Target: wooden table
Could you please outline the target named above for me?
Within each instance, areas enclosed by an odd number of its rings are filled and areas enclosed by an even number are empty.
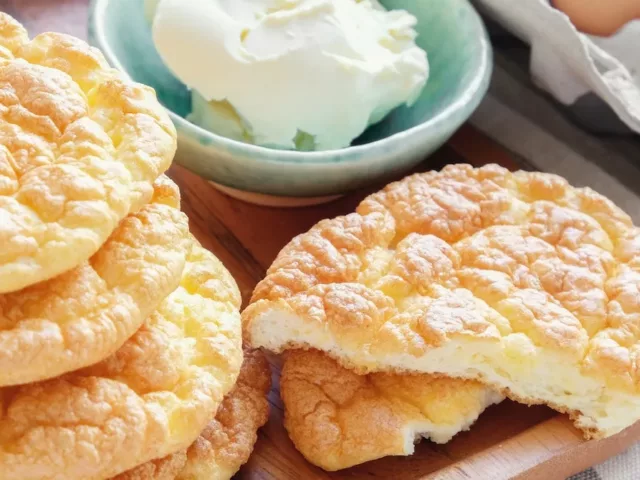
[[[263,430],[251,460],[237,476],[243,479],[285,479],[378,478],[416,479],[420,478],[493,480],[512,478],[549,480],[563,478],[618,453],[640,437],[640,424],[619,435],[601,442],[584,442],[581,435],[566,418],[544,407],[529,408],[509,401],[488,410],[471,431],[460,435],[447,445],[439,446],[426,442],[420,443],[414,456],[407,458],[386,458],[338,473],[329,474],[307,464],[290,442],[282,425],[282,409],[277,384],[278,359],[273,357],[274,387],[270,399],[273,406],[270,421]],[[293,236],[306,230],[320,219],[350,212],[368,192],[355,192],[329,205],[295,210],[277,210],[250,205],[226,197],[200,178],[180,167],[174,165],[169,173],[182,189],[183,208],[190,218],[192,231],[202,243],[222,260],[237,280],[245,302],[278,252]],[[10,13],[24,23],[33,35],[46,30],[55,30],[85,38],[88,0],[0,0],[0,10]],[[521,167],[502,148],[470,127],[465,126],[442,148],[423,163],[417,170],[437,169],[448,163],[466,162],[478,166],[493,161],[514,170]]]

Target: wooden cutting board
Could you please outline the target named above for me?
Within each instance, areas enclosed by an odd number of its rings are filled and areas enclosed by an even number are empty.
[[[270,396],[272,408],[270,421],[262,431],[252,458],[238,475],[239,479],[276,479],[280,480],[309,479],[433,479],[446,480],[463,479],[496,480],[515,478],[530,480],[563,479],[619,453],[640,438],[640,423],[615,437],[602,441],[586,442],[567,418],[544,407],[530,407],[508,402],[490,408],[470,431],[459,435],[447,445],[436,445],[426,441],[421,443],[412,457],[387,458],[336,473],[327,473],[308,464],[292,445],[282,424],[283,410],[279,396],[278,375],[280,365],[277,357],[273,356],[274,386]],[[240,286],[245,302],[279,251],[292,237],[307,230],[321,219],[352,212],[361,199],[370,192],[362,191],[353,193],[331,204],[311,208],[287,210],[259,207],[231,199],[218,192],[206,182],[177,165],[169,172],[180,186],[183,194],[183,208],[190,218],[193,233],[228,266]],[[416,171],[438,169],[448,163],[470,163],[477,166],[494,161],[510,169],[527,168],[515,162],[503,149],[467,125],[444,147],[422,164]]]
[[[278,389],[279,360],[273,356],[274,387],[270,395],[272,408],[269,423],[263,428],[251,459],[238,475],[239,479],[315,480],[324,479],[428,479],[451,480],[457,479],[498,480],[514,478],[522,480],[549,480],[562,479],[619,453],[640,438],[640,423],[608,440],[586,442],[567,418],[543,407],[529,407],[508,402],[490,408],[470,431],[459,435],[449,444],[439,446],[426,441],[417,446],[415,455],[408,457],[387,458],[337,473],[327,473],[308,464],[292,445],[282,425],[283,412]],[[202,243],[219,257],[236,278],[246,303],[253,289],[281,248],[294,236],[305,231],[320,219],[351,212],[367,192],[356,192],[328,205],[296,210],[278,210],[249,205],[224,196],[203,180],[180,167],[174,166],[169,173],[180,186],[183,194],[183,208],[190,217],[192,230]],[[46,30],[66,32],[81,37],[86,33],[87,0],[0,0],[0,11],[7,11],[26,25],[33,35]],[[525,168],[493,142],[467,126],[462,129],[448,144],[422,164],[418,170],[438,169],[448,163],[466,162],[478,166],[492,161],[511,169]]]

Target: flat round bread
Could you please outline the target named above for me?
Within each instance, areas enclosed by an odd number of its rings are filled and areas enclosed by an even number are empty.
[[[0,478],[28,480],[102,480],[119,474],[145,462],[186,449],[199,435],[214,415],[224,396],[234,387],[242,361],[242,344],[239,308],[241,295],[231,276],[214,256],[196,244],[194,240],[180,286],[168,297],[135,335],[115,354],[97,365],[46,382],[0,389]]]
[[[316,350],[295,350],[287,352],[280,380],[280,389],[285,411],[285,426],[294,444],[308,461],[328,471],[335,471],[387,456],[413,454],[416,438],[428,438],[437,443],[447,443],[458,433],[469,429],[487,407],[503,400],[502,395],[476,381],[440,377],[424,374],[401,374],[375,373],[362,376],[340,366],[335,360]]]
[[[10,16],[0,13],[0,246],[0,293],[11,292],[51,278],[77,266],[95,254],[124,217],[142,207],[152,196],[154,181],[169,167],[176,148],[175,129],[151,88],[133,83],[109,66],[100,52],[75,37],[52,33],[42,34],[30,41],[24,28]]]
[[[518,401],[530,404],[544,403],[571,416],[588,437],[604,437],[617,433],[640,419],[640,262],[640,233],[627,215],[606,198],[587,188],[574,188],[559,176],[530,172],[511,172],[494,165],[476,169],[466,165],[454,165],[439,171],[411,176],[364,200],[355,214],[324,221],[294,240],[282,251],[257,289],[243,318],[249,342],[278,352],[291,347],[312,347],[328,353],[343,365],[363,373],[381,371],[428,373],[480,380]]]
[[[52,279],[10,294],[0,294],[0,386],[23,384],[47,379],[97,363],[112,354],[124,344],[168,295],[178,287],[191,244],[187,217],[179,211],[180,201],[178,187],[166,177],[161,177],[156,184],[154,199],[137,213],[123,220],[104,246],[88,261],[70,271]]]
[[[267,422],[269,413],[269,404],[267,398],[271,385],[271,371],[265,355],[258,350],[252,351],[247,349],[236,386],[225,398],[218,410],[215,419],[210,422],[198,438],[188,449],[160,459],[149,462],[116,477],[111,480],[230,480],[248,460],[257,439],[257,430]]]

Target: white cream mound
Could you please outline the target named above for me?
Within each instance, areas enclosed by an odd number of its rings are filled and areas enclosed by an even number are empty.
[[[428,79],[427,53],[416,45],[415,17],[404,11],[387,11],[375,0],[160,0],[153,21],[153,38],[158,51],[166,64],[181,81],[194,90],[194,121],[219,133],[256,144],[286,149],[298,148],[324,150],[346,147],[371,124],[379,122],[393,109],[403,104],[411,105],[418,97]],[[149,13],[154,9],[153,0],[148,5]]]

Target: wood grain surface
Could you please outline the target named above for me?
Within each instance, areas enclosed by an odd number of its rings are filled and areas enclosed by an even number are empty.
[[[417,446],[415,455],[405,458],[388,458],[336,473],[327,473],[308,464],[294,448],[282,425],[283,411],[278,389],[279,360],[273,356],[274,386],[270,396],[272,407],[270,421],[262,431],[253,456],[236,478],[245,479],[435,479],[444,480],[463,479],[496,480],[515,478],[523,480],[545,480],[562,479],[618,453],[640,438],[640,424],[614,437],[600,442],[586,442],[566,418],[544,407],[528,407],[509,402],[490,408],[470,431],[459,435],[446,446],[423,442]],[[278,252],[293,236],[304,231],[321,219],[351,212],[368,191],[358,191],[326,206],[292,210],[278,210],[246,204],[222,195],[202,179],[180,167],[174,165],[169,174],[180,186],[183,198],[183,208],[190,218],[192,231],[204,245],[221,259],[237,280],[246,303],[255,286]],[[0,10],[10,13],[26,25],[32,35],[48,30],[60,31],[85,38],[88,0],[0,0]],[[510,169],[524,168],[499,146],[470,127],[465,126],[441,149],[424,162],[417,170],[437,169],[448,163],[466,162],[477,166],[494,161]]]

